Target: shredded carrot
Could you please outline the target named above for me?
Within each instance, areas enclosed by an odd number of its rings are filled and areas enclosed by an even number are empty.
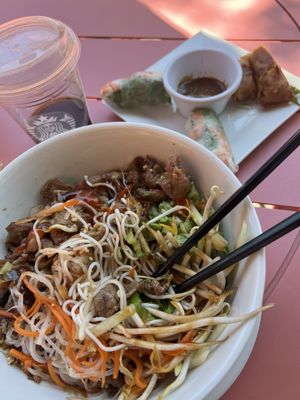
[[[71,328],[72,322],[71,318],[69,317],[57,303],[52,303],[51,305],[52,311],[53,311],[60,314],[63,318],[67,325],[68,325],[69,329]]]
[[[22,336],[33,337],[31,338],[39,336],[39,333],[37,332],[27,330],[20,327],[20,324],[23,319],[22,317],[19,317],[15,319],[14,324],[14,330],[19,334]]]
[[[41,304],[40,301],[36,299],[34,303],[26,313],[28,318],[32,317],[35,313],[36,314],[41,306],[42,302]]]
[[[74,363],[79,363],[77,367],[80,367],[80,364],[87,367],[91,368],[95,366],[99,360],[98,355],[99,355],[94,345],[92,340],[86,340],[83,344],[79,351],[78,351],[76,355],[72,353],[71,357]],[[88,348],[92,346],[91,350]],[[89,361],[85,359],[88,357]],[[79,370],[82,371],[82,369]]]
[[[100,352],[101,360],[101,384],[102,388],[104,387],[106,378],[106,374],[107,360],[107,353],[101,349],[99,348],[98,347],[99,354]]]
[[[113,379],[117,379],[118,378],[120,363],[120,350],[113,352],[114,358],[114,362],[113,375]]]
[[[130,270],[128,274],[129,277],[134,278],[135,273],[136,269],[136,266],[133,266]]]
[[[17,221],[16,224],[23,224],[37,219],[46,217],[58,212],[63,211],[65,207],[71,207],[79,204],[81,202],[77,199],[73,198],[65,202],[49,208],[45,209],[30,217]]]
[[[54,303],[53,302],[49,308],[55,317],[60,323],[68,336],[73,340],[73,331],[72,327],[73,323],[69,316],[63,312],[63,311],[59,305]]]
[[[63,299],[64,300],[66,300],[68,297],[68,292],[66,287],[64,286],[60,286],[58,289],[58,291],[60,295]]]
[[[92,361],[81,361],[81,364],[85,367],[91,368],[95,367],[96,363],[97,365],[98,359],[96,359]]]
[[[66,346],[66,348],[65,353],[68,358],[69,358],[71,362],[75,364],[76,362],[75,355],[71,347],[71,343],[69,341]]]
[[[31,357],[28,355],[27,355],[20,351],[13,348],[9,350],[9,355],[15,358],[20,361],[25,362],[27,360],[31,360]]]
[[[23,281],[29,290],[34,294],[36,298],[35,302],[31,308],[26,312],[29,317],[36,313],[39,308],[43,304],[47,305],[50,310],[55,317],[60,323],[67,334],[70,338],[75,339],[76,332],[76,328],[71,318],[66,314],[64,312],[60,306],[52,301],[51,299],[45,296],[35,287],[29,282],[26,275],[24,275]],[[51,325],[51,329],[53,329],[55,325]],[[48,332],[50,328],[49,326]],[[36,336],[38,335],[33,335]]]
[[[72,349],[72,344],[73,343],[69,342],[66,347],[65,353],[68,358],[69,358],[72,368],[80,374],[81,374],[85,371],[84,370],[85,367],[92,368],[96,365],[99,360],[99,358],[94,359],[96,360],[90,361],[80,361],[75,355]]]
[[[60,323],[67,334],[67,335],[71,337],[71,328],[70,326],[62,315],[54,306],[54,304],[52,304],[51,309],[52,312],[56,318]]]
[[[77,333],[76,326],[73,322],[73,320],[71,320],[71,336],[73,341],[75,341],[76,337],[76,331]]]
[[[186,350],[183,348],[179,348],[181,349],[173,350],[163,350],[163,353],[166,355],[175,357],[181,355]],[[192,339],[195,332],[193,331],[195,330],[191,330],[187,331],[180,341],[180,343],[187,343],[191,342]]]
[[[182,338],[180,341],[180,343],[186,343],[191,342],[194,334],[195,333],[194,330],[189,330]]]
[[[141,375],[142,375],[143,366],[142,362],[136,355],[129,351],[126,351],[125,353],[136,365],[136,369],[134,375],[135,382],[138,387],[142,389],[145,389],[147,386],[147,384],[144,380]]]
[[[55,384],[56,384],[62,388],[65,388],[66,386],[59,377],[56,372],[50,360],[48,360],[47,365],[49,374]]]
[[[85,351],[89,349],[87,348],[93,344],[93,341],[89,339],[85,341],[80,349],[77,353],[75,357],[75,359],[79,359],[79,358],[83,357]],[[95,350],[96,352],[96,349]]]
[[[162,350],[163,353],[167,355],[175,357],[180,355],[186,350],[183,348],[179,348],[181,349],[173,350]]]
[[[0,317],[15,318],[16,318],[15,315],[8,311],[0,309]]]
[[[46,366],[46,364],[39,363],[34,360],[33,360],[31,356],[27,355],[20,351],[13,348],[9,350],[9,355],[14,358],[24,363],[24,370],[26,373],[29,367],[30,369],[33,365],[40,368],[44,369]]]
[[[81,366],[80,363],[79,363],[75,361],[70,363],[72,364],[71,365],[74,370],[78,372],[81,377],[82,375],[82,374],[84,371],[84,367]]]
[[[49,326],[48,327],[45,332],[47,336],[48,335],[51,334],[53,331],[56,325],[56,324],[55,322],[51,322]]]
[[[31,368],[33,363],[31,359],[28,359],[24,361],[24,370],[25,372],[29,369],[27,368]]]
[[[45,296],[35,287],[29,282],[26,275],[24,273],[23,281],[24,283],[27,287],[35,296],[40,303],[44,302],[45,303],[50,303],[51,301],[51,299]]]

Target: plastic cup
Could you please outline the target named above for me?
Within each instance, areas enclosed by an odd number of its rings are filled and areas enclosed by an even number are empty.
[[[15,19],[0,26],[0,103],[18,123],[33,139],[37,143],[68,130],[91,123],[87,107],[84,93],[77,67],[81,49],[79,39],[71,29],[62,22],[44,16],[34,16]]]

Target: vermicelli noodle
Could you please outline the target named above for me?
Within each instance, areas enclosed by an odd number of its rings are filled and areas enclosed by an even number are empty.
[[[228,245],[218,225],[173,268],[172,272],[155,280],[152,275],[162,261],[184,242],[212,212],[213,200],[222,194],[220,188],[212,187],[208,199],[201,195],[177,160],[171,160],[164,166],[150,157],[136,159],[122,171],[118,170],[91,177],[84,176],[83,181],[72,186],[56,179],[46,183],[41,192],[45,205],[35,214],[11,224],[8,228],[7,248],[8,252],[6,259],[0,261],[0,289],[7,289],[6,298],[0,296],[0,337],[9,361],[19,365],[34,381],[48,380],[63,388],[75,386],[91,393],[106,389],[117,393],[118,399],[147,399],[161,378],[175,373],[174,381],[162,394],[162,398],[183,383],[190,369],[204,362],[219,341],[213,334],[215,326],[244,322],[262,310],[239,317],[231,317],[227,297],[233,293],[227,286],[227,275],[221,273],[184,293],[175,294],[173,287],[228,252]]]

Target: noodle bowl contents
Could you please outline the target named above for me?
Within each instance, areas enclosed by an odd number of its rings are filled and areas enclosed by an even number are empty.
[[[213,212],[212,203],[222,193],[219,187],[213,186],[207,199],[200,193],[178,159],[171,158],[165,166],[151,157],[136,157],[125,169],[106,172],[96,176],[85,176],[80,183],[70,184],[56,178],[46,181],[40,192],[43,204],[33,208],[29,217],[11,223],[7,228],[7,257],[0,261],[0,343],[6,353],[8,362],[19,366],[34,381],[49,380],[62,388],[75,387],[90,393],[106,390],[122,399],[147,399],[161,378],[172,376],[174,381],[161,392],[161,399],[183,384],[188,370],[204,363],[218,341],[219,328],[225,324],[242,322],[257,314],[261,309],[240,317],[229,317],[230,307],[227,298],[233,292],[226,286],[229,270],[207,280],[185,293],[175,294],[172,285],[178,284],[228,251],[228,245],[218,225],[173,268],[172,272],[157,279],[152,278],[153,273],[163,261],[193,233]]]

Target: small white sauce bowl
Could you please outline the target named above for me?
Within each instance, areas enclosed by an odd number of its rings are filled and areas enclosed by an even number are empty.
[[[239,60],[232,55],[219,50],[207,49],[202,49],[183,54],[172,60],[163,73],[163,82],[166,90],[173,100],[181,114],[187,117],[191,111],[197,108],[207,108],[212,109],[215,113],[219,114],[223,111],[231,97],[239,87],[242,77],[242,69],[240,65]],[[184,77],[198,78],[201,77],[212,77],[218,79],[226,84],[226,90],[219,94],[207,97],[195,97],[183,95],[177,92],[179,84]]]

